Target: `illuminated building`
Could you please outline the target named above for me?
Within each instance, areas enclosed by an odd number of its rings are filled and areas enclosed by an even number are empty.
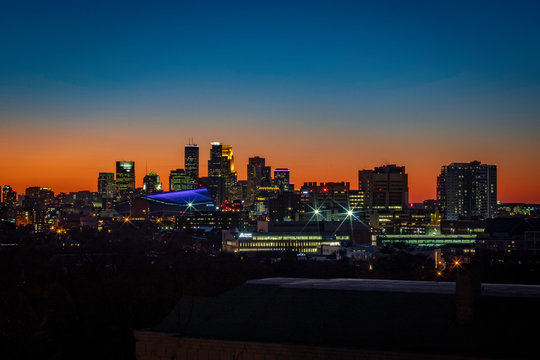
[[[400,244],[411,245],[423,247],[439,247],[455,245],[463,246],[464,245],[470,249],[474,249],[477,242],[477,235],[475,234],[446,235],[442,234],[434,235],[425,235],[405,234],[403,235],[377,235],[376,238],[377,246],[393,245]]]
[[[208,185],[211,192],[218,204],[222,203],[225,198],[228,198],[234,185],[237,181],[237,172],[235,171],[233,150],[231,145],[224,145],[218,142],[211,142],[210,157],[208,161]],[[216,180],[216,178],[221,178],[223,181]],[[223,197],[219,196],[223,192]],[[219,188],[223,185],[223,189]]]
[[[273,232],[246,232],[234,233],[224,230],[222,233],[222,250],[226,252],[248,252],[269,251],[292,252],[311,254],[316,253],[321,245],[332,246],[339,246],[341,242],[349,240],[349,235],[338,235],[330,233],[305,233],[301,232],[295,233]]]
[[[98,193],[101,198],[106,199],[112,199],[116,197],[116,185],[115,180],[114,173],[100,172],[98,178]]]
[[[184,146],[184,156],[184,166],[186,174],[192,179],[192,184],[193,184],[192,188],[196,188],[197,183],[199,178],[199,146],[195,144],[189,144]]]
[[[295,190],[290,188],[290,173],[289,169],[283,168],[276,168],[274,171],[274,185],[278,187],[282,192],[286,192],[293,191]]]
[[[247,181],[245,180],[239,180],[234,184],[230,190],[228,197],[228,198],[231,202],[236,201],[244,202],[247,197]]]
[[[54,193],[50,188],[36,187],[30,187],[26,189],[23,204],[23,208],[18,211],[18,219],[20,214],[22,214],[26,221],[25,225],[32,225],[34,232],[39,232],[49,228],[48,224],[53,221],[49,213],[49,209],[54,206]]]
[[[143,179],[143,193],[148,194],[162,192],[162,183],[161,183],[159,175],[158,175],[154,172],[150,172],[150,173],[146,175]]]
[[[367,210],[387,210],[400,211],[408,208],[408,176],[405,171],[405,167],[392,164],[379,167],[375,167],[374,170],[359,170],[359,191],[364,194],[364,203]]]
[[[13,218],[15,217],[15,212],[17,197],[17,193],[13,190],[11,186],[7,185],[4,185],[2,189],[2,202],[4,210],[4,214],[8,217]]]
[[[442,167],[441,172],[437,179],[437,199],[439,203],[442,215],[444,219],[455,220],[462,217],[467,218],[476,218],[485,219],[495,217],[497,210],[497,169],[495,165],[480,164],[477,160],[469,163],[453,163]]]
[[[247,204],[250,205],[254,204],[256,198],[260,187],[267,187],[271,186],[271,168],[265,165],[265,159],[258,156],[250,157],[247,166]]]
[[[132,161],[116,161],[116,184],[117,194],[121,199],[125,198],[134,193],[135,189],[135,163]]]
[[[361,210],[365,209],[365,197],[363,192],[359,190],[350,190],[349,193],[349,202],[351,209],[360,210]]]
[[[257,217],[261,217],[265,220],[269,220],[269,214],[270,202],[272,199],[276,199],[280,192],[279,188],[270,186],[264,187],[259,185],[257,193],[252,206],[252,210],[250,211],[250,215]]]
[[[178,169],[174,170],[171,170],[169,177],[169,191],[176,191],[194,189],[195,187],[193,183],[193,179],[188,175],[184,169]]]

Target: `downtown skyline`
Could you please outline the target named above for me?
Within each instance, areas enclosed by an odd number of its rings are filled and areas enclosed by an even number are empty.
[[[279,157],[263,154],[249,154],[247,157],[258,156],[266,158],[266,162],[273,170],[277,168],[288,168],[291,173],[291,181],[298,190],[304,182],[334,182],[345,181],[351,183],[351,189],[358,189],[358,170],[362,170],[392,163],[405,166],[409,177],[409,202],[413,203],[436,198],[436,179],[440,172],[441,167],[436,168],[433,177],[414,179],[419,175],[411,171],[407,163],[392,161],[383,162],[356,168],[346,166],[352,166],[354,159],[349,159],[350,163],[337,160],[338,166],[328,163],[327,169],[322,168],[313,174],[309,172],[297,175],[295,169],[287,164],[274,164],[270,161]],[[177,163],[168,167],[164,159],[170,160],[171,156],[162,156],[158,161],[136,159],[128,155],[124,158],[118,158],[109,163],[97,167],[98,171],[92,173],[86,178],[90,169],[89,165],[84,171],[77,171],[69,175],[61,172],[57,173],[57,184],[53,183],[37,182],[32,179],[23,179],[22,183],[12,182],[5,182],[6,185],[10,185],[20,193],[27,187],[35,186],[50,187],[57,193],[62,192],[66,193],[83,190],[97,191],[96,178],[98,172],[110,172],[115,173],[114,167],[117,161],[135,161],[136,187],[142,187],[143,178],[147,173],[154,172],[160,176],[164,185],[164,190],[169,190],[167,182],[169,172],[174,169],[184,167],[184,146],[179,151]],[[232,145],[235,158],[235,168],[238,173],[238,180],[246,180],[247,176],[246,171],[247,161],[246,156],[239,155],[236,146]],[[200,176],[207,176],[207,163],[211,146],[209,142],[206,146],[202,144],[198,145],[200,149],[199,165],[200,169]],[[499,174],[499,191],[498,200],[505,202],[518,202],[533,203],[534,201],[518,201],[507,199],[500,193],[501,189],[505,189],[504,183],[501,184],[501,177]],[[418,184],[424,183],[432,185],[433,189],[427,188],[417,188]],[[449,161],[445,164],[453,162],[468,162],[477,159],[463,161],[459,160]],[[160,167],[151,165],[154,163],[161,163]],[[348,171],[353,173],[349,176],[345,175]],[[77,162],[74,166],[80,166],[81,162]],[[329,174],[328,169],[333,169],[331,174]],[[171,155],[174,151],[166,152]],[[421,198],[421,194],[427,194]],[[483,163],[487,162],[480,159]]]

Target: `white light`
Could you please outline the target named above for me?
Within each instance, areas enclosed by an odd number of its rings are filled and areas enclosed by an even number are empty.
[[[314,210],[315,215],[318,215],[319,214],[319,210],[317,209]]]
[[[190,201],[188,204],[188,207],[190,207],[190,209],[193,205],[192,201],[191,203]]]
[[[353,215],[353,211],[352,210],[348,210],[347,213],[348,216],[352,216]]]

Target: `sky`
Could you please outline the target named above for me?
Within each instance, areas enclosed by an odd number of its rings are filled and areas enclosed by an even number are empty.
[[[348,181],[357,189],[358,170],[393,163],[407,167],[411,203],[435,197],[436,178],[442,165],[475,160],[498,165],[498,199],[507,202],[540,202],[540,24],[538,17],[540,2],[534,1],[224,1],[151,2],[147,1],[20,1],[3,3],[0,20],[0,185],[10,184],[19,192],[30,186],[52,187],[54,191],[96,190],[98,171],[115,171],[115,160],[135,160],[138,187],[147,169],[158,173],[166,185],[170,169],[183,168],[183,147],[191,137],[201,148],[201,176],[205,176],[211,141],[233,145],[239,178],[245,180],[248,157],[263,156],[272,168],[287,167],[297,187],[306,181]]]

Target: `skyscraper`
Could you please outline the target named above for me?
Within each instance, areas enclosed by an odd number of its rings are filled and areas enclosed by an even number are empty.
[[[482,164],[478,161],[474,161],[469,163],[454,163],[441,167],[441,173],[437,179],[437,197],[443,218],[451,220],[455,220],[461,217],[470,218],[479,218],[481,219],[492,218],[496,215],[497,207],[497,170],[495,165]]]
[[[373,170],[359,170],[359,191],[363,194],[365,207],[369,210],[389,210],[400,211],[408,207],[408,174],[406,174],[404,166],[397,166],[393,164],[376,167]]]
[[[5,215],[9,217],[14,218],[15,216],[15,210],[17,198],[17,194],[13,189],[12,187],[8,185],[4,185],[2,189],[2,201],[4,208]]]
[[[112,199],[116,197],[116,187],[114,173],[100,172],[98,178],[98,193],[101,198],[108,199]]]
[[[125,198],[130,195],[134,193],[135,189],[135,163],[132,161],[116,161],[116,181],[117,195],[121,198]]]
[[[159,175],[158,176],[155,172],[151,172],[145,176],[143,180],[143,193],[148,194],[162,192],[162,183],[161,183]]]
[[[189,144],[184,147],[185,153],[184,161],[185,163],[185,171],[188,176],[192,179],[193,188],[196,188],[196,185],[199,178],[199,146],[195,144]]]
[[[271,186],[271,168],[265,165],[265,158],[256,156],[249,158],[247,166],[247,204],[249,205],[253,204],[255,198],[258,192],[259,187],[266,187]]]
[[[274,171],[274,185],[278,187],[282,192],[287,192],[291,191],[290,186],[290,173],[289,169],[285,168],[276,168]]]
[[[211,191],[212,195],[216,197],[218,193],[223,193],[227,199],[233,187],[237,180],[237,174],[234,167],[234,157],[231,145],[224,145],[218,142],[211,142],[210,157],[208,164],[208,178],[222,178],[223,181],[210,180],[211,183],[219,187],[219,184],[223,184],[224,189],[215,189],[218,191]],[[216,204],[220,204],[220,199],[215,197]]]

